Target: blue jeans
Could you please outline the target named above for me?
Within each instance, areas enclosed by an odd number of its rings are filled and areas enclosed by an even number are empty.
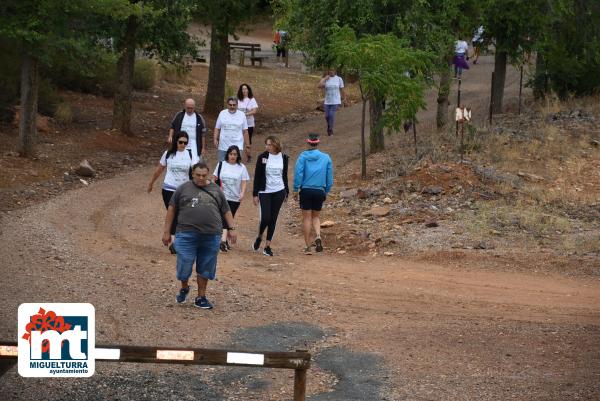
[[[187,231],[185,232],[177,232],[173,246],[177,252],[176,273],[177,280],[182,281],[187,281],[191,275],[194,262],[196,262],[196,270],[197,274],[208,280],[214,280],[216,273],[217,257],[219,249],[221,234],[201,234],[194,231]]]
[[[328,130],[333,130],[334,124],[335,114],[340,105],[339,104],[331,105],[325,104],[324,106],[325,114],[325,118],[327,122]]]

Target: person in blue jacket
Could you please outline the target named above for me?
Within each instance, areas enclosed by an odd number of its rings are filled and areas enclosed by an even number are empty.
[[[333,172],[332,161],[329,155],[319,150],[318,147],[320,141],[319,134],[313,133],[309,133],[306,141],[307,145],[307,149],[300,154],[295,166],[294,174],[293,195],[296,201],[299,195],[299,203],[302,211],[303,225],[303,233],[306,246],[304,250],[305,254],[311,254],[311,250],[314,245],[316,252],[323,252],[323,246],[320,234],[320,212],[327,195],[331,190],[333,183]],[[313,243],[311,230],[315,231],[315,237]]]

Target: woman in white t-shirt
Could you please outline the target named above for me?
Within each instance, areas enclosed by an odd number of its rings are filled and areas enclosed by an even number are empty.
[[[193,156],[192,150],[186,148],[189,142],[189,137],[187,133],[182,131],[176,134],[174,139],[171,143],[171,148],[164,152],[152,176],[147,188],[148,194],[152,191],[154,183],[162,173],[166,170],[166,172],[162,187],[162,195],[165,206],[168,209],[169,202],[176,189],[182,184],[188,181],[192,166],[199,160]],[[171,235],[174,236],[177,222],[175,217],[171,229]],[[169,249],[174,255],[175,251],[171,244]]]
[[[241,152],[237,145],[232,145],[227,149],[225,160],[218,163],[214,171],[214,180],[221,188],[229,205],[231,212],[234,217],[244,197],[247,185],[250,179],[247,169],[241,162]],[[230,245],[227,240],[227,229],[223,229],[223,233],[220,248],[222,252],[226,252],[231,249]]]
[[[254,116],[255,116],[258,110],[258,105],[256,100],[253,95],[251,87],[248,84],[244,83],[239,87],[237,94],[238,104],[238,110],[239,110],[245,113],[247,121],[249,138],[250,144],[252,143],[252,137],[254,132],[255,122]]]
[[[267,256],[273,256],[273,252],[271,248],[271,244],[274,234],[279,212],[283,204],[287,199],[289,193],[288,180],[288,173],[289,157],[282,153],[282,148],[281,143],[277,137],[273,136],[268,136],[265,141],[266,151],[259,155],[257,158],[254,176],[253,195],[253,202],[255,206],[260,206],[260,219],[258,235],[252,247],[254,251],[258,251],[261,245],[264,231],[267,231],[266,239],[263,250],[263,254]]]
[[[325,76],[319,82],[318,87],[324,89],[325,93],[324,105],[325,117],[327,124],[327,132],[328,136],[332,136],[333,132],[335,116],[336,111],[342,103],[345,105],[347,104],[347,98],[344,89],[344,83],[342,78],[336,75],[336,69],[330,68]]]

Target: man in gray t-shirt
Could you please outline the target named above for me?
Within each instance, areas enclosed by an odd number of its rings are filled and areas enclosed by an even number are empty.
[[[166,217],[162,240],[164,245],[168,246],[171,239],[170,232],[175,215],[177,215],[178,223],[173,247],[177,253],[177,279],[181,281],[181,288],[176,298],[178,303],[184,303],[189,292],[189,280],[194,262],[196,263],[198,294],[194,302],[195,306],[204,309],[212,309],[212,305],[206,297],[207,282],[215,278],[217,258],[224,221],[228,229],[228,240],[234,244],[237,238],[233,224],[233,217],[224,195],[218,186],[208,180],[209,170],[207,165],[203,163],[197,163],[192,170],[192,180],[179,186],[170,201]]]

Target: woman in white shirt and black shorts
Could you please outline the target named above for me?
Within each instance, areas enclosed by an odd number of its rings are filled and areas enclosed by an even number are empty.
[[[152,191],[154,183],[162,173],[166,170],[164,181],[162,187],[162,195],[165,206],[168,210],[169,201],[178,187],[189,180],[191,167],[199,160],[194,155],[190,149],[186,149],[189,139],[187,132],[181,131],[176,134],[169,149],[164,152],[155,170],[147,188],[148,194]],[[176,216],[171,228],[171,235],[174,236],[177,223]],[[169,249],[174,255],[175,251],[171,244]]]
[[[281,142],[274,136],[270,136],[266,138],[265,143],[267,150],[257,157],[254,177],[253,194],[253,201],[255,205],[260,205],[260,222],[258,235],[252,247],[254,251],[258,251],[261,244],[263,234],[266,228],[267,234],[263,254],[267,256],[274,256],[270,246],[274,233],[279,212],[284,201],[286,201],[289,193],[288,180],[287,176],[289,160],[288,156],[282,153]]]

